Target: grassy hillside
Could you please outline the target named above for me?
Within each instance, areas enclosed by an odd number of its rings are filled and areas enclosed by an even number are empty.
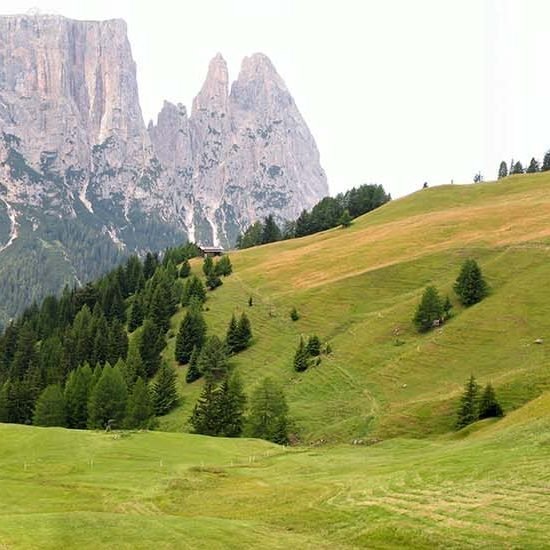
[[[394,439],[371,447],[349,446],[285,449],[261,441],[220,439],[181,434],[153,433],[112,434],[7,425],[0,426],[0,548],[291,548],[349,548],[363,546],[370,548],[541,548],[550,546],[550,512],[548,488],[550,481],[550,393],[545,394],[499,422],[485,421],[450,438],[435,440]]]
[[[355,438],[423,437],[446,432],[452,428],[457,401],[466,378],[473,372],[481,383],[492,382],[508,412],[550,389],[550,294],[545,291],[550,275],[550,175],[544,173],[470,186],[446,186],[424,190],[389,204],[356,220],[352,227],[230,254],[236,271],[208,299],[206,317],[211,331],[223,337],[231,312],[245,309],[251,318],[255,337],[254,345],[233,360],[250,390],[261,376],[270,375],[282,383],[304,440],[350,441]],[[426,335],[416,335],[410,320],[425,285],[434,284],[455,301],[454,318],[443,327]],[[464,258],[477,258],[491,286],[491,297],[466,311],[459,307],[451,289]],[[330,342],[335,353],[302,375],[292,372],[292,358],[300,335],[313,333]],[[200,382],[188,386],[182,381],[183,406],[162,420],[161,429],[182,431],[200,389]],[[302,318],[293,324],[288,316],[291,306],[297,306]],[[165,356],[172,361],[174,340],[170,340]],[[172,321],[174,334],[184,312],[179,312]],[[546,337],[546,345],[534,345],[534,339]],[[247,307],[248,296],[254,296],[254,308]]]

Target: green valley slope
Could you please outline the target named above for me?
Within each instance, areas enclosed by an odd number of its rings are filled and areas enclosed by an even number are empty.
[[[336,229],[305,238],[277,243],[230,254],[236,271],[221,288],[210,294],[205,315],[211,331],[223,336],[232,311],[247,310],[256,337],[252,347],[232,360],[250,389],[262,376],[272,376],[283,384],[303,440],[350,441],[356,438],[384,439],[396,436],[423,436],[448,432],[453,426],[455,409],[464,383],[472,372],[481,383],[493,382],[507,412],[516,408],[550,388],[550,294],[546,291],[550,273],[550,176],[546,173],[469,186],[445,186],[424,190],[393,202],[356,220],[350,229]],[[455,317],[440,329],[419,336],[410,322],[422,291],[430,283],[453,298]],[[451,290],[464,258],[477,258],[490,284],[491,296],[468,310],[461,309]],[[300,336],[314,333],[330,343],[334,353],[304,374],[292,371],[292,357]],[[182,380],[183,407],[161,420],[161,429],[182,431],[200,390],[200,382],[187,386]],[[288,317],[291,306],[296,306],[302,318],[293,324]],[[165,354],[166,359],[173,360],[173,336]],[[183,315],[181,311],[173,318],[173,335]],[[534,340],[547,337],[547,344],[535,345]],[[248,296],[254,296],[254,308],[247,307]]]

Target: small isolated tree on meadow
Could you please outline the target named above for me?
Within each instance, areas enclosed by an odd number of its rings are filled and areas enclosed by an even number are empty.
[[[473,182],[475,183],[479,183],[483,181],[483,175],[479,172],[478,172],[474,175]]]
[[[297,372],[304,372],[309,366],[309,356],[307,348],[302,337],[301,337],[297,348],[295,354],[293,364],[294,370]]]
[[[180,278],[188,278],[191,272],[191,268],[189,260],[187,258],[183,260],[183,261],[180,268],[179,275]]]
[[[67,418],[65,400],[62,389],[59,385],[55,384],[46,387],[40,395],[37,401],[33,417],[33,424],[39,426],[54,426],[67,427]]]
[[[251,324],[249,319],[247,315],[243,312],[238,322],[237,327],[238,346],[236,351],[241,351],[247,349],[250,345],[252,339],[252,335]]]
[[[479,387],[472,373],[465,387],[461,398],[458,412],[456,426],[458,430],[474,422],[478,419],[478,407]]]
[[[510,172],[511,175],[522,174],[524,173],[524,170],[521,162],[519,161],[518,160],[515,164],[514,163]]]
[[[206,281],[206,287],[211,291],[212,291],[221,286],[223,283],[220,277],[214,272],[212,272],[207,276]]]
[[[291,311],[290,312],[290,317],[292,321],[296,321],[299,320],[300,316],[296,308],[297,307],[292,307]]]
[[[479,401],[478,419],[483,419],[496,417],[498,418],[503,416],[503,410],[496,397],[495,391],[489,382],[484,389],[484,390]]]
[[[320,355],[321,351],[321,341],[317,335],[313,335],[308,338],[307,347],[307,351],[308,355],[312,357],[316,357]]]
[[[526,173],[535,173],[540,171],[540,166],[538,161],[533,157],[531,160],[529,165],[527,169],[526,168]]]
[[[226,336],[226,344],[228,351],[228,353],[232,354],[237,352],[239,347],[239,343],[238,324],[235,315],[233,314],[230,321],[227,331]]]
[[[348,209],[345,209],[339,219],[339,225],[341,225],[344,229],[352,225],[353,219],[350,214]]]
[[[508,170],[507,163],[504,161],[503,160],[500,164],[498,172],[498,179],[500,179],[504,178],[508,176]]]
[[[480,267],[474,259],[468,259],[463,264],[459,275],[456,280],[454,287],[455,292],[459,298],[460,302],[467,307],[474,305],[484,299],[488,294],[488,286],[484,278]]]
[[[178,395],[176,382],[177,378],[175,370],[166,363],[163,363],[153,384],[152,391],[152,399],[154,411],[157,416],[161,416],[166,414],[172,410],[178,403]]]
[[[440,320],[443,315],[443,305],[438,292],[435,286],[428,286],[424,292],[413,319],[414,324],[419,332],[425,332],[429,330],[434,326],[434,322]]]
[[[128,399],[124,424],[127,429],[148,429],[153,415],[153,407],[151,402],[151,398],[148,386],[142,378],[138,377],[132,388]]]
[[[254,297],[250,296],[248,302],[248,306],[251,307],[253,306],[253,298]]]
[[[204,259],[202,268],[203,272],[206,277],[214,273],[214,263],[212,257],[208,255],[206,255]]]
[[[215,268],[215,272],[218,276],[222,276],[226,277],[232,274],[232,265],[230,259],[228,255],[225,255],[220,258],[216,264]]]
[[[206,301],[206,290],[204,285],[200,279],[195,275],[191,275],[187,280],[184,289],[182,297],[182,305],[186,306],[195,301],[201,304]]]

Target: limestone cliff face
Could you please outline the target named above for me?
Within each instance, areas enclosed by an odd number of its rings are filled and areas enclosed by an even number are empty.
[[[230,86],[227,65],[220,54],[211,61],[203,86],[193,102],[190,115],[184,106],[165,102],[155,122],[145,126],[140,107],[135,67],[123,20],[77,21],[58,16],[0,16],[0,256],[12,255],[10,262],[0,263],[0,277],[9,278],[24,246],[37,255],[55,256],[57,281],[46,287],[53,292],[64,282],[81,281],[112,265],[118,255],[148,249],[161,249],[188,238],[204,244],[233,245],[238,234],[255,220],[271,213],[279,220],[291,219],[329,193],[316,145],[287,88],[267,57],[259,53],[245,59],[236,81]],[[37,277],[22,282],[40,290],[31,297],[39,298],[43,283]]]

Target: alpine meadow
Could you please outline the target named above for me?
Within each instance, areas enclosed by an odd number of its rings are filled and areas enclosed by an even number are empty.
[[[543,0],[344,0],[340,2],[209,0],[194,3],[92,0],[2,0],[0,14],[0,550],[356,550],[550,550],[550,119],[548,70],[550,2]]]
[[[2,424],[0,458],[2,466],[0,540],[7,548],[108,547],[282,548],[298,544],[306,548],[432,548],[444,545],[453,548],[542,548],[549,545],[550,419],[550,357],[547,351],[549,298],[545,289],[550,276],[549,173],[508,177],[492,183],[424,189],[353,220],[350,226],[230,253],[231,272],[215,290],[207,291],[203,307],[178,305],[170,320],[161,360],[177,371],[178,406],[158,418],[155,431],[124,430],[88,431]],[[246,399],[244,436],[254,390],[267,377],[282,388],[288,407],[290,445],[283,446],[257,439],[191,435],[190,417],[209,377],[186,382],[187,366],[178,364],[175,352],[178,331],[186,313],[200,309],[206,328],[205,338],[225,340],[232,315],[249,318],[252,336],[247,348],[227,357],[229,371],[239,376]],[[465,385],[472,374],[481,386],[491,383],[505,416],[476,420],[457,431],[457,418]],[[412,320],[425,288],[433,286],[453,304],[448,318],[423,333]],[[454,290],[461,268],[472,258],[480,268],[489,288],[483,300],[464,307]],[[310,356],[306,369],[298,373],[293,364],[301,337],[307,345],[313,334],[321,341],[320,361]],[[206,262],[191,258],[189,280],[205,278]],[[145,326],[129,334],[131,344]]]

